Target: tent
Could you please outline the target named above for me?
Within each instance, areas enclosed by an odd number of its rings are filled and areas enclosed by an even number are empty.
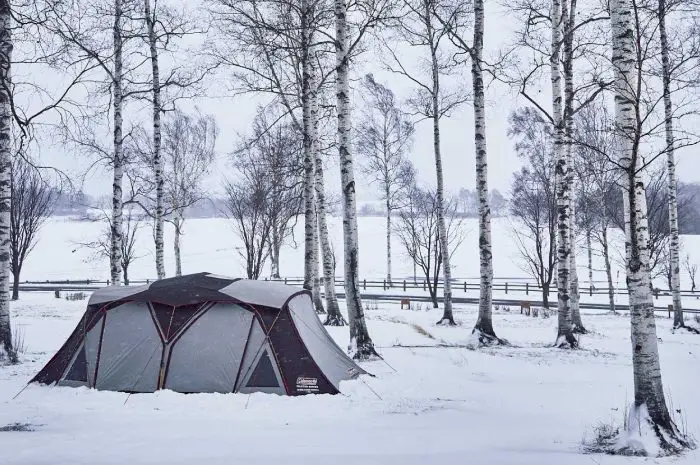
[[[31,382],[64,386],[84,386],[105,390],[142,393],[165,389],[186,393],[213,392],[261,392],[291,395],[315,393],[338,394],[340,382],[366,373],[337,346],[320,322],[313,308],[309,292],[275,282],[227,278],[205,273],[199,273],[157,281],[140,287],[108,287],[97,291],[91,296],[85,313],[76,328],[62,347]]]

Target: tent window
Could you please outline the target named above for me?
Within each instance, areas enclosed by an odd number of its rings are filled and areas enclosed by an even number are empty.
[[[262,355],[255,369],[251,375],[246,385],[248,387],[280,387],[271,361],[267,351],[267,349]]]
[[[65,377],[66,380],[87,382],[87,362],[84,345],[80,349],[73,363]]]

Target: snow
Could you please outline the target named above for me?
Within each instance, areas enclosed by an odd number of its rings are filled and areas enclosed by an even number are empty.
[[[640,459],[625,457],[593,456],[580,454],[581,439],[601,420],[622,423],[625,407],[633,398],[629,317],[583,313],[585,325],[595,333],[581,339],[582,350],[566,352],[549,347],[556,336],[556,318],[525,317],[516,310],[495,312],[494,324],[497,334],[514,345],[473,351],[464,349],[477,315],[476,307],[455,305],[456,328],[435,325],[443,310],[399,310],[399,303],[382,302],[366,310],[370,334],[385,361],[363,362],[363,367],[376,376],[342,383],[342,396],[318,395],[293,398],[266,394],[210,394],[184,395],[168,391],[134,395],[77,388],[28,386],[16,399],[12,399],[63,343],[83,313],[86,301],[70,302],[47,293],[27,293],[12,307],[14,323],[24,333],[26,348],[20,365],[0,368],[0,426],[28,423],[33,431],[0,432],[2,465],[85,464],[205,464],[210,465],[286,463],[380,464],[423,465],[427,463],[508,465],[631,464]],[[700,404],[698,400],[700,336],[671,332],[672,319],[658,318],[661,362],[669,402],[682,411],[678,422],[692,432],[700,433]],[[700,452],[694,451],[680,458],[659,460],[682,465],[700,463]],[[348,347],[348,327],[328,328],[341,347]]]

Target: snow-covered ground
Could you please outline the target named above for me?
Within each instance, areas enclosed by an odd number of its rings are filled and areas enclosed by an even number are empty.
[[[104,228],[104,224],[72,220],[68,217],[52,217],[40,231],[37,245],[27,260],[21,276],[26,280],[67,279],[109,279],[108,260],[88,261],[91,252],[78,244],[95,240]],[[231,221],[222,218],[186,220],[182,247],[183,273],[207,271],[230,276],[242,276],[245,272],[245,262],[238,254],[242,243],[235,234]],[[363,279],[380,279],[386,275],[385,219],[378,217],[360,217],[358,221],[360,248],[360,274]],[[514,239],[513,225],[509,218],[495,218],[493,222],[493,249],[494,273],[497,278],[523,279],[528,277]],[[465,219],[462,224],[463,240],[453,257],[453,276],[459,278],[477,278],[479,274],[478,242],[478,223],[476,219]],[[132,279],[154,278],[155,274],[153,239],[150,227],[146,224],[139,232],[136,244],[136,259],[129,270]],[[303,221],[296,225],[294,236],[281,251],[281,276],[303,277]],[[392,242],[393,258],[393,278],[398,280],[413,278],[413,266],[395,234]],[[340,217],[329,218],[331,241],[338,256],[342,253],[342,223]],[[700,236],[683,236],[684,256],[687,252],[700,265]],[[172,228],[166,224],[166,272],[173,274]],[[578,249],[578,262],[581,286],[587,286],[587,258],[582,243]],[[619,260],[613,260],[614,285],[624,286],[624,271]],[[605,281],[602,258],[596,256],[594,260],[594,281]],[[614,257],[621,257],[622,236],[618,231],[610,231],[615,245]],[[682,288],[691,288],[686,273],[682,270]],[[342,266],[336,272],[342,274]]]
[[[69,302],[45,293],[27,293],[12,308],[14,321],[24,334],[26,349],[20,365],[0,368],[0,426],[25,423],[34,431],[0,432],[0,465],[154,464],[186,465],[274,464],[441,464],[509,465],[632,464],[643,459],[583,455],[578,452],[582,438],[598,421],[621,421],[625,405],[633,398],[628,317],[584,313],[585,324],[595,332],[582,338],[582,350],[567,352],[548,347],[555,337],[555,319],[532,318],[501,310],[493,317],[497,332],[518,347],[473,352],[461,347],[467,340],[476,315],[472,307],[457,307],[456,316],[462,325],[452,329],[434,326],[439,310],[400,310],[397,303],[381,303],[367,312],[369,330],[385,360],[363,365],[376,376],[342,383],[343,395],[288,398],[274,395],[207,394],[184,395],[166,391],[137,395],[82,389],[28,386],[16,399],[12,398],[65,340],[84,310],[85,302]],[[668,396],[679,422],[700,435],[700,369],[700,336],[670,333],[671,320],[658,319],[662,369]],[[699,451],[659,463],[700,464]],[[341,347],[348,343],[347,328],[329,328]]]

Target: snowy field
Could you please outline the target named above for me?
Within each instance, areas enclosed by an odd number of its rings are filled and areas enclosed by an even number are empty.
[[[12,399],[63,343],[84,311],[85,302],[69,302],[45,293],[27,293],[12,307],[13,321],[24,332],[25,348],[20,365],[0,368],[0,425],[25,424],[30,431],[0,432],[1,465],[124,465],[166,463],[170,465],[290,464],[345,464],[420,465],[434,464],[517,465],[621,464],[642,463],[644,459],[583,455],[578,451],[582,438],[599,421],[622,420],[624,406],[632,399],[632,375],[628,317],[584,313],[584,322],[594,333],[582,339],[582,350],[567,352],[546,347],[554,341],[556,318],[538,319],[500,310],[493,317],[497,333],[518,347],[473,352],[461,347],[467,340],[476,316],[473,308],[457,307],[456,317],[462,325],[455,328],[435,327],[440,310],[399,310],[398,304],[384,303],[367,311],[369,330],[386,362],[369,362],[362,366],[377,376],[342,383],[343,394],[291,398],[265,394],[208,394],[184,395],[168,391],[134,395],[77,388],[29,386],[16,399]],[[700,337],[686,334],[671,334],[671,320],[658,318],[662,370],[670,404],[681,412],[676,419],[694,434],[700,434]],[[657,460],[652,463],[700,464],[700,451],[678,458]],[[347,328],[329,328],[341,348],[348,344]]]
[[[105,224],[71,220],[67,217],[50,218],[40,231],[37,246],[27,260],[22,272],[22,280],[83,279],[106,280],[110,277],[107,258],[95,261],[88,260],[92,253],[78,244],[96,240]],[[231,221],[221,218],[208,219],[190,219],[185,222],[182,250],[183,273],[206,271],[229,276],[245,276],[245,262],[239,254],[242,243],[235,234]],[[360,276],[366,279],[382,279],[386,274],[386,258],[385,219],[378,217],[360,217],[358,221],[360,250]],[[515,244],[513,226],[509,218],[494,218],[493,223],[493,251],[494,273],[495,278],[524,279],[530,278],[523,268],[523,261]],[[452,258],[453,277],[460,279],[479,279],[478,220],[466,218],[462,224],[463,241]],[[136,259],[128,271],[132,279],[154,278],[155,272],[152,230],[145,224],[137,236]],[[281,250],[281,276],[298,277],[303,275],[303,221],[296,225],[293,238]],[[413,278],[413,266],[395,234],[392,241],[393,259],[393,278],[399,280]],[[614,286],[624,286],[624,270],[621,266],[622,236],[621,231],[611,230]],[[683,255],[690,254],[695,263],[700,264],[700,236],[682,236]],[[340,218],[329,218],[330,239],[338,256],[342,253],[342,224]],[[582,239],[578,249],[577,261],[581,286],[587,286],[587,259]],[[171,225],[166,224],[166,271],[170,276],[174,271]],[[595,255],[594,260],[594,280],[599,282],[598,287],[607,287],[602,257]],[[691,285],[685,270],[681,270],[682,289],[689,289]],[[661,280],[655,284],[664,289],[667,285]],[[342,266],[338,266],[337,273],[342,274]]]

